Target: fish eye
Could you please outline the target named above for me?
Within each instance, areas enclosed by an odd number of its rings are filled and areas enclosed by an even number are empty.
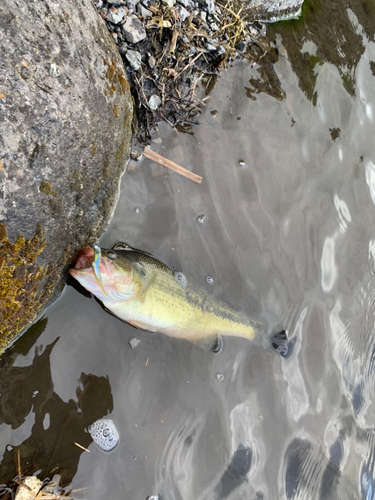
[[[107,257],[112,260],[116,259],[117,256],[115,252],[111,251],[109,253],[108,251]]]

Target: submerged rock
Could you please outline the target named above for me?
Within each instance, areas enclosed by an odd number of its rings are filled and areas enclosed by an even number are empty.
[[[89,245],[100,235],[108,221],[115,203],[119,178],[125,167],[130,144],[132,113],[132,102],[128,83],[121,59],[104,23],[100,18],[90,0],[50,0],[18,1],[16,14],[13,0],[1,0],[0,5],[0,48],[1,52],[0,79],[0,183],[2,191],[0,198],[0,350],[10,342],[20,331],[31,323],[42,307],[48,304],[61,290],[66,278],[65,269],[74,258],[79,248]]]

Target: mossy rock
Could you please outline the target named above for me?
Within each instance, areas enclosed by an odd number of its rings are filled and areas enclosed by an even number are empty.
[[[68,270],[81,246],[92,245],[107,224],[115,203],[119,179],[125,168],[130,146],[133,106],[128,83],[121,58],[112,39],[90,0],[35,0],[31,2],[21,0],[16,4],[10,0],[3,0],[0,4],[0,30],[4,35],[0,41],[2,60],[0,68],[0,184],[3,190],[0,200],[0,350],[32,322],[41,310],[53,300],[62,289]]]

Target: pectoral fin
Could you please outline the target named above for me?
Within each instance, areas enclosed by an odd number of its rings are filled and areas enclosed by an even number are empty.
[[[152,272],[144,279],[142,287],[137,296],[137,300],[144,301],[147,295],[147,293],[150,288],[155,281],[157,276],[156,272]]]
[[[200,337],[195,336],[193,337],[183,337],[185,338],[199,347],[207,351],[211,351],[217,354],[221,349],[222,345],[222,341],[220,335],[216,334],[211,334]]]

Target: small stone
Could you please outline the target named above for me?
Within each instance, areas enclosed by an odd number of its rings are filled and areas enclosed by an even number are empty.
[[[213,31],[217,31],[219,30],[219,26],[215,23],[211,23],[210,28]]]
[[[148,63],[151,69],[153,69],[155,67],[156,63],[156,61],[154,57],[150,54],[148,58]]]
[[[209,50],[211,52],[216,51],[216,47],[211,44],[212,43],[206,42],[206,46],[207,50]]]
[[[142,18],[146,19],[152,17],[152,12],[147,9],[140,3],[137,6],[137,12]]]
[[[126,5],[126,1],[124,0],[107,0],[107,3],[113,5],[119,6],[123,6]]]
[[[128,50],[125,55],[125,56],[133,70],[138,71],[141,65],[141,56],[140,52],[132,50]]]
[[[204,0],[203,3],[203,5],[206,11],[210,14],[214,14],[215,10],[215,1],[213,0]]]
[[[217,54],[216,54],[218,57],[224,54],[225,54],[225,47],[221,45],[217,48]]]
[[[115,33],[111,33],[112,36],[116,44],[118,44],[118,35]]]
[[[242,52],[243,51],[245,47],[245,43],[242,41],[238,43],[235,47],[238,51]]]
[[[185,21],[190,15],[190,14],[183,6],[179,6],[177,9],[178,14],[181,22],[185,22]],[[186,41],[185,43],[187,43]]]
[[[205,219],[205,215],[203,214],[199,215],[197,218],[197,222],[201,224],[203,224]]]
[[[201,11],[200,14],[201,18],[203,22],[206,22],[207,14],[205,11]]]
[[[133,15],[127,17],[125,23],[122,27],[123,34],[128,42],[134,44],[146,38],[146,32],[144,26],[137,16]]]
[[[162,4],[171,8],[174,6],[175,2],[175,0],[162,0]]]
[[[161,100],[159,96],[155,94],[151,96],[148,102],[149,106],[151,110],[155,111],[159,108],[161,104]]]
[[[124,7],[120,7],[116,8],[117,7],[113,7],[108,10],[107,19],[110,22],[116,25],[117,24],[121,23],[121,22],[124,18],[126,14],[126,11]]]
[[[190,8],[191,6],[191,0],[177,0],[177,4],[178,3],[184,7],[186,8]]]
[[[130,339],[129,344],[132,349],[134,349],[140,342],[140,340],[138,338],[134,337]]]
[[[122,43],[118,46],[118,49],[121,55],[125,55],[125,53],[126,53],[128,49],[128,45],[124,42]]]
[[[136,1],[134,0],[127,0],[127,6],[129,10],[134,11],[136,7]]]

